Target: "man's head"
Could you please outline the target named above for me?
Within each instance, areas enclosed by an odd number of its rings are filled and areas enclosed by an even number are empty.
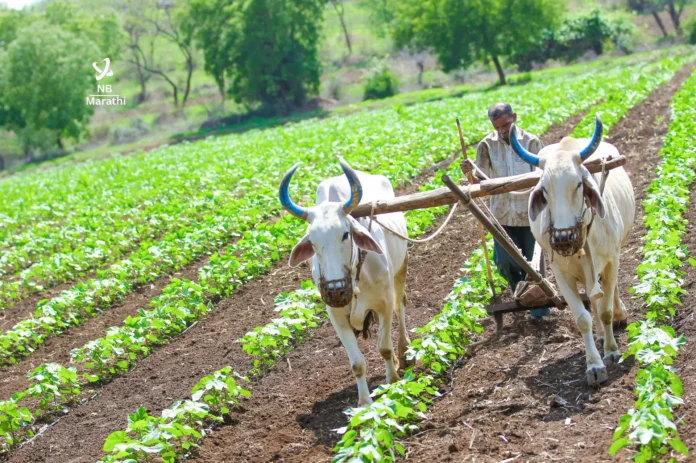
[[[509,142],[509,134],[511,125],[517,120],[516,113],[513,112],[511,106],[506,103],[495,103],[488,111],[488,115],[492,124],[500,136],[507,142]]]

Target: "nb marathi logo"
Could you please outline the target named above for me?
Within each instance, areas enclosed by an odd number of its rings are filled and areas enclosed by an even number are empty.
[[[113,76],[113,72],[110,68],[110,58],[106,58],[102,61],[104,61],[106,65],[103,71],[98,67],[96,62],[92,63],[93,68],[95,69],[97,73],[96,80],[98,81],[105,77],[106,76]]]

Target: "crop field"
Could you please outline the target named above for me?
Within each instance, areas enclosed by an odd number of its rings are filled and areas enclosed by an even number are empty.
[[[383,107],[159,148],[146,154],[62,163],[51,168],[17,173],[0,181],[0,462],[102,462],[429,461],[511,462],[516,461],[689,461],[696,449],[696,371],[693,284],[696,280],[696,213],[691,205],[696,165],[696,51],[686,46],[589,65],[530,72],[528,82],[416,104],[392,103]],[[299,204],[310,205],[320,180],[340,174],[339,155],[354,168],[388,177],[400,195],[442,187],[443,172],[458,180],[461,152],[454,118],[460,119],[469,157],[475,158],[475,144],[492,130],[486,111],[495,101],[509,102],[518,114],[518,125],[551,145],[565,136],[590,137],[598,113],[604,124],[604,137],[624,155],[636,197],[636,217],[629,243],[622,249],[619,288],[629,313],[629,325],[614,330],[624,361],[609,368],[609,381],[597,389],[586,384],[584,346],[570,311],[555,311],[541,322],[510,313],[500,336],[481,345],[470,344],[491,337],[496,326],[484,311],[490,297],[484,255],[474,217],[460,208],[439,238],[409,248],[406,313],[411,342],[407,355],[413,361],[398,382],[386,386],[382,359],[373,338],[358,341],[367,361],[373,405],[357,409],[357,389],[346,353],[331,325],[307,264],[291,269],[286,260],[308,225],[282,211],[277,189],[285,171],[301,161],[290,192]],[[446,206],[406,213],[410,237],[425,237],[444,222]],[[501,290],[506,284],[497,273],[493,276]]]

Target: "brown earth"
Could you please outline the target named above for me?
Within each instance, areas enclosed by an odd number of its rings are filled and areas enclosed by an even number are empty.
[[[630,360],[609,369],[610,381],[598,390],[586,385],[584,347],[570,312],[556,312],[544,322],[537,323],[507,315],[505,335],[501,339],[479,350],[467,364],[455,374],[455,389],[433,408],[421,432],[407,443],[408,457],[416,461],[462,461],[497,462],[504,459],[519,461],[575,461],[579,462],[624,461],[629,453],[625,451],[613,458],[607,454],[618,419],[636,402],[633,390],[636,368]],[[694,68],[690,66],[679,72],[671,82],[659,88],[645,101],[635,108],[610,131],[609,139],[628,159],[626,166],[633,183],[638,206],[642,203],[645,189],[653,178],[659,159],[658,153],[670,118],[669,104],[672,95]],[[639,251],[645,231],[642,225],[643,208],[641,204],[629,244],[622,250],[620,280],[622,298],[629,311],[629,320],[641,317],[641,303],[627,293],[636,280],[635,271],[641,259]],[[624,349],[627,341],[625,331],[617,330],[617,340]],[[694,371],[692,366],[690,378],[693,392]],[[682,361],[689,361],[687,352]],[[683,435],[689,434],[685,426]]]
[[[103,336],[107,328],[120,325],[127,316],[136,314],[140,308],[148,309],[150,301],[161,294],[163,288],[169,284],[173,278],[197,279],[198,269],[208,264],[208,258],[204,257],[191,263],[185,268],[172,274],[160,278],[129,293],[119,304],[88,319],[78,326],[67,330],[59,336],[50,337],[32,353],[27,357],[20,359],[18,363],[0,370],[0,400],[6,400],[14,393],[26,389],[29,385],[27,374],[43,363],[53,362],[68,365],[70,361],[70,351],[75,348],[82,347],[85,343]],[[51,291],[44,296],[57,295],[59,291]],[[5,330],[9,329],[13,325],[8,325]],[[29,314],[34,312],[26,308]]]
[[[141,405],[155,415],[175,400],[185,397],[201,376],[228,364],[241,373],[250,369],[250,359],[234,341],[254,327],[267,323],[274,315],[272,301],[277,292],[295,289],[300,281],[310,277],[307,265],[292,270],[279,261],[266,276],[259,277],[216,305],[216,310],[184,334],[140,361],[133,371],[98,389],[94,399],[70,411],[49,432],[14,454],[10,461],[24,462],[55,461],[94,461],[101,456],[104,439],[113,431],[126,428],[126,415]],[[205,441],[198,457],[199,461],[325,461],[331,459],[331,448],[338,438],[332,429],[345,425],[343,410],[358,403],[355,382],[345,354],[330,324],[324,323],[309,339],[276,365],[268,375],[252,385],[253,397],[244,403],[245,411],[236,415],[237,425],[218,429]],[[557,360],[544,367],[542,379],[548,384],[570,379],[572,386],[584,390],[575,379],[584,380],[584,358],[573,326],[555,314],[550,321],[539,324],[516,319],[524,334],[510,333],[497,344],[480,351],[474,359],[457,373],[457,385],[466,384],[460,376],[475,367],[480,379],[482,396],[492,394],[501,376],[495,362],[529,356],[508,371],[509,383],[520,382],[526,368],[525,361],[538,362],[537,357],[545,346],[544,339],[552,343],[542,358]],[[408,281],[408,329],[424,325],[440,310],[444,298],[461,272],[459,268],[478,245],[478,240],[471,238],[475,224],[468,214],[458,213],[439,239],[412,248]],[[655,114],[668,115],[667,104],[677,85],[672,83],[661,88],[612,131],[612,137],[631,136],[624,142],[616,141],[623,153],[629,156],[628,168],[639,196],[651,178],[666,121],[653,128]],[[458,405],[466,399],[466,391],[456,390],[435,407],[431,426],[447,434],[457,430],[446,428],[450,421],[437,416],[458,410],[481,414],[482,409]],[[384,380],[384,366],[373,339],[360,343],[367,360],[371,389]],[[637,232],[624,252],[624,267],[633,267],[629,275],[634,275],[638,257],[632,257],[641,241]],[[448,443],[434,441],[431,454],[423,454],[419,461],[449,457]],[[544,143],[554,142],[572,129],[578,118],[548,132],[556,139],[544,137]],[[413,456],[423,449],[421,439],[438,438],[437,433],[429,431],[413,440],[410,449]],[[524,422],[523,426],[543,432],[535,414],[532,423]],[[606,394],[617,381],[599,392],[600,405],[609,398]],[[484,409],[485,423],[495,418],[495,409]],[[534,384],[536,395],[548,395],[544,388],[555,387]],[[399,195],[414,191],[421,181],[399,190]],[[523,417],[526,405],[518,411],[512,406],[511,418]],[[626,402],[615,408],[623,413],[632,403]],[[630,284],[631,276],[624,277],[622,290]],[[580,410],[595,405],[577,402]],[[613,427],[617,420],[613,416],[605,420]],[[463,431],[462,442],[468,443],[470,436]],[[562,378],[556,368],[570,371]],[[573,396],[566,407],[577,406]],[[595,454],[604,456],[607,446]],[[534,339],[527,334],[536,331]]]
[[[93,461],[101,456],[104,438],[111,432],[125,427],[126,414],[141,405],[156,413],[178,398],[185,397],[193,386],[204,374],[230,364],[238,371],[245,372],[251,368],[250,359],[234,341],[255,327],[267,323],[275,314],[272,300],[279,292],[297,289],[299,281],[311,278],[306,266],[299,269],[289,269],[284,260],[276,264],[267,275],[245,285],[232,296],[217,304],[215,312],[201,320],[174,343],[164,346],[140,361],[134,370],[97,390],[97,397],[82,405],[77,406],[48,432],[14,455],[12,461]],[[151,298],[160,294],[163,287],[170,281],[170,277],[164,277],[140,292],[129,295],[123,303],[83,323],[80,328],[50,339],[27,359],[0,373],[0,397],[6,397],[27,387],[26,373],[45,361],[68,363],[70,350],[102,335],[107,327],[120,324],[127,315],[136,313],[139,307],[146,307]],[[456,158],[455,154],[444,161],[426,170],[410,183],[398,189],[397,194],[414,193],[440,167],[446,166]],[[207,258],[188,266],[173,276],[196,280],[198,269],[207,263]],[[451,281],[443,281],[443,286],[451,287]],[[80,454],[79,460],[71,459]]]

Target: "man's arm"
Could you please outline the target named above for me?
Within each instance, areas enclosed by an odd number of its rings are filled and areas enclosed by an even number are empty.
[[[475,174],[475,183],[479,183],[479,181],[490,177],[491,167],[491,162],[487,144],[483,142],[480,142],[477,147],[476,164],[478,168]]]

